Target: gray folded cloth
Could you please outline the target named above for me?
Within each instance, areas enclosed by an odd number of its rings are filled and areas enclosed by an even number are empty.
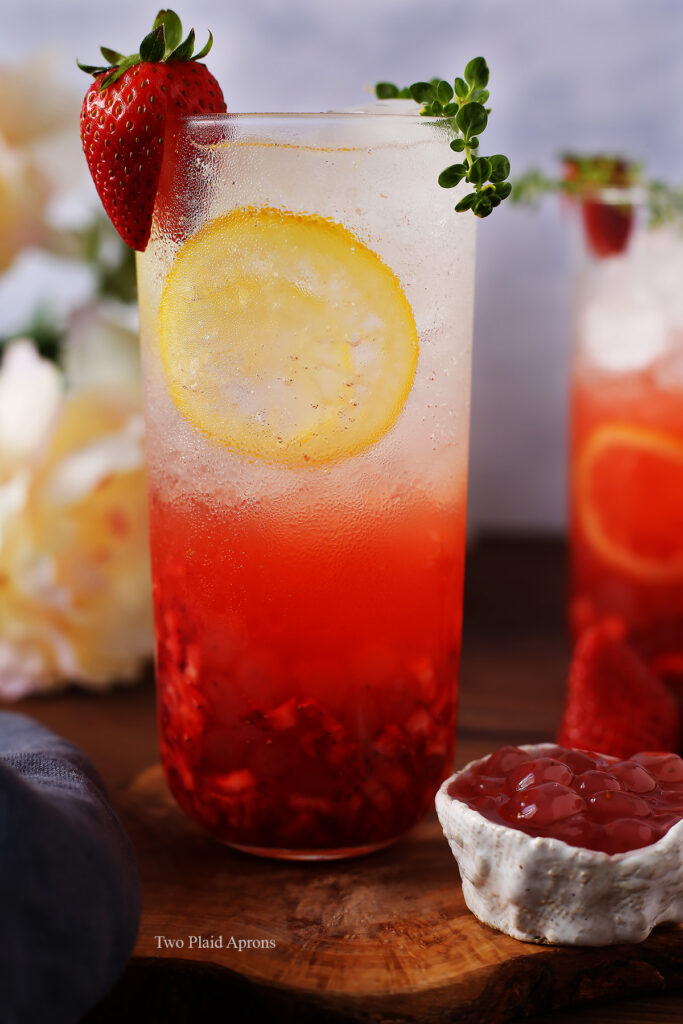
[[[0,1020],[5,1024],[73,1024],[112,987],[132,952],[139,923],[141,895],[134,851],[109,802],[103,783],[82,751],[22,714],[4,712],[0,714]]]

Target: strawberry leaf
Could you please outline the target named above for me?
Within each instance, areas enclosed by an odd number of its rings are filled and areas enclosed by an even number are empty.
[[[109,66],[118,66],[125,60],[125,56],[112,49],[102,46],[101,51],[102,55]]]
[[[109,70],[108,66],[104,67],[100,66],[86,65],[77,60],[77,64],[78,68],[88,74],[97,75]]]
[[[163,58],[166,50],[165,33],[164,25],[160,24],[147,35],[143,40],[140,46],[140,61],[153,63],[160,62]]]
[[[108,64],[104,67],[93,65],[84,65],[77,61],[78,66],[87,73],[94,75],[109,72],[99,85],[101,90],[121,77],[117,69],[127,69],[142,62],[159,63],[166,61],[188,61],[199,60],[208,54],[213,44],[213,35],[209,32],[207,43],[193,58],[193,51],[195,43],[195,31],[191,29],[186,39],[182,41],[182,24],[177,14],[169,9],[162,9],[157,13],[152,31],[143,39],[138,53],[126,56],[109,47],[101,47],[101,53]]]
[[[182,39],[182,24],[178,15],[173,11],[169,9],[163,9],[158,12],[153,28],[155,29],[163,25],[165,33],[165,56],[168,57],[178,46]]]
[[[213,36],[209,30],[209,36],[207,41],[203,48],[196,54],[194,55],[193,60],[197,61],[203,59],[210,51],[212,47],[213,43]]]
[[[180,45],[179,44],[166,60],[170,61],[187,61],[191,59],[194,47],[195,37],[194,29],[191,29],[186,39]]]
[[[116,67],[112,69],[104,69],[109,72],[103,75],[99,87],[99,92],[103,91],[109,86],[118,81],[129,68],[140,62],[140,56],[137,53],[126,58]]]

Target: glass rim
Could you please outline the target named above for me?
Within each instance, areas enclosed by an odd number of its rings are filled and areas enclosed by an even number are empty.
[[[382,110],[355,110],[351,111],[299,112],[234,112],[191,114],[180,115],[180,120],[191,123],[196,122],[206,124],[211,122],[222,123],[239,118],[262,119],[297,120],[375,119],[376,118],[408,121],[427,124],[444,123],[444,119],[426,116],[419,113],[394,113]]]

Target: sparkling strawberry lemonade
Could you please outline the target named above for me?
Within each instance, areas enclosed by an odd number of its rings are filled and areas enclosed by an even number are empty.
[[[400,836],[422,817],[451,768],[462,611],[475,218],[453,216],[453,196],[433,184],[443,166],[443,129],[416,114],[359,113],[347,115],[232,115],[184,120],[172,141],[174,158],[165,160],[150,244],[138,260],[147,417],[147,443],[162,757],[169,784],[182,807],[216,836],[241,849],[283,857],[335,857],[377,848]]]
[[[577,342],[572,391],[571,550],[572,571],[571,622],[575,632],[603,618],[618,619],[629,638],[657,672],[680,686],[683,682],[683,308],[680,283],[683,272],[683,246],[678,229],[666,227],[655,230],[638,230],[623,253],[585,265],[580,299]]]

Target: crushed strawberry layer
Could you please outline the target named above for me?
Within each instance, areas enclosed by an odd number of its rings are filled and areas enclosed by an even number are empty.
[[[683,815],[683,759],[673,753],[641,752],[626,760],[590,752],[560,747],[548,748],[538,757],[517,747],[506,746],[456,776],[448,789],[450,796],[463,802],[497,824],[514,827],[529,835],[556,838],[573,846],[615,854],[647,846],[659,840]]]
[[[451,770],[455,729],[455,702],[460,622],[464,527],[450,511],[421,506],[398,522],[364,512],[363,535],[328,515],[324,523],[338,544],[316,542],[317,533],[307,525],[203,506],[188,499],[174,506],[151,501],[159,717],[162,759],[171,790],[184,811],[227,843],[260,850],[351,851],[389,842],[409,830],[432,807],[434,793]],[[435,557],[426,557],[424,543],[435,545]]]

